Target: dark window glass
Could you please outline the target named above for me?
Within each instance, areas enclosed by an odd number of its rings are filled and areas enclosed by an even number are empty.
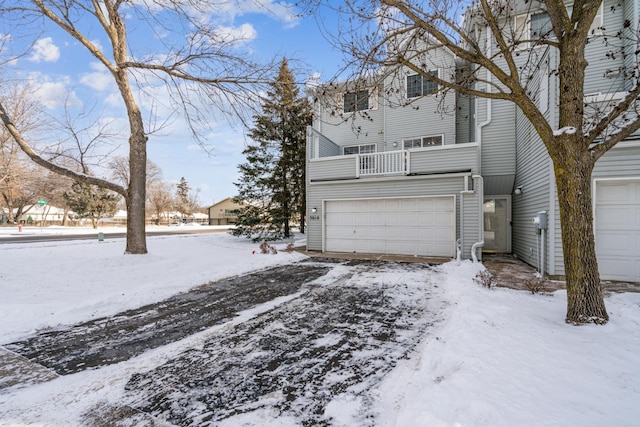
[[[343,110],[345,113],[357,111],[366,110],[369,108],[369,94],[368,90],[363,90],[356,92],[348,92],[344,94],[343,99]]]
[[[407,76],[407,98],[413,98],[426,95],[437,92],[438,88],[438,84],[419,74]],[[438,77],[438,70],[434,70],[427,73],[433,76]]]

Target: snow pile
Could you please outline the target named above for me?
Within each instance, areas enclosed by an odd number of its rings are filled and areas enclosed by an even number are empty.
[[[501,288],[488,290],[472,281],[481,267],[478,263],[452,261],[435,269],[426,269],[414,286],[430,286],[430,307],[438,321],[423,330],[418,346],[364,395],[335,394],[324,409],[328,425],[350,426],[365,405],[373,416],[366,422],[380,427],[537,426],[635,426],[640,415],[640,293],[615,294],[606,299],[611,322],[604,326],[570,326],[565,324],[566,296],[564,290],[545,296]],[[222,234],[154,237],[148,239],[149,256],[123,255],[124,240],[0,245],[0,346],[41,329],[83,321],[151,303],[206,282],[305,258],[302,254],[279,251],[278,255],[253,254],[258,245]],[[231,326],[226,324],[111,366],[57,378],[42,384],[0,390],[0,425],[11,426],[32,423],[40,425],[82,425],[82,415],[100,401],[118,402],[126,397],[124,389],[133,374],[150,371],[174,359],[185,350],[204,347],[207,338]],[[274,425],[299,426],[301,421],[293,415],[278,419],[278,411],[267,407],[234,417],[235,425],[253,426]],[[239,326],[270,310],[284,310],[296,295],[250,309],[229,323]],[[357,278],[362,285],[380,283],[388,273],[372,271]],[[344,266],[339,265],[314,285],[322,287],[345,274]],[[390,286],[389,301],[401,302],[412,295],[406,291],[394,293]],[[329,344],[330,333],[317,343]]]
[[[377,390],[381,426],[579,426],[634,426],[640,414],[640,363],[640,293],[615,294],[607,299],[610,321],[606,326],[587,325],[578,327],[565,324],[563,320],[566,312],[566,291],[559,291],[551,295],[533,295],[526,292],[500,288],[488,290],[472,282],[478,267],[468,262],[451,262],[441,267],[448,275],[443,287],[443,300],[447,306],[445,318],[437,332],[424,342],[414,358],[396,369]]]

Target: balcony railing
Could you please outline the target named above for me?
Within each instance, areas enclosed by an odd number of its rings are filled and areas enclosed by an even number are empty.
[[[478,144],[473,143],[447,145],[424,149],[404,150],[352,155],[335,155],[310,159],[308,163],[308,177],[310,181],[320,181],[343,180],[382,176],[389,176],[431,174],[438,174],[465,171],[478,171]]]
[[[410,151],[400,150],[398,151],[384,152],[380,153],[360,154],[356,156],[356,177],[380,175],[409,174],[410,156]]]

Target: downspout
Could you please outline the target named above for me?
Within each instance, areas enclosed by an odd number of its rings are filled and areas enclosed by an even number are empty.
[[[486,98],[486,120],[478,124],[476,134],[476,141],[478,145],[478,173],[481,174],[482,172],[482,131],[484,127],[491,123],[492,119],[492,102],[491,98]],[[487,35],[486,46],[487,52],[487,56],[491,57],[492,52],[491,45],[491,33],[488,25],[486,31]],[[491,83],[492,79],[492,75],[487,69],[486,81],[487,79],[487,92],[492,91]],[[476,106],[476,115],[478,111],[477,104]],[[476,97],[476,105],[478,101]]]
[[[477,250],[484,247],[484,213],[483,209],[484,199],[484,187],[483,178],[481,174],[482,168],[482,131],[484,127],[491,123],[492,117],[492,103],[490,98],[485,99],[487,104],[486,119],[478,125],[476,138],[478,145],[478,174],[471,177],[478,182],[478,201],[479,209],[478,216],[480,224],[479,229],[479,241],[473,244],[471,250],[471,254],[473,262],[478,262]],[[491,45],[492,45],[490,28],[486,26],[486,42],[487,56],[491,58]],[[492,75],[487,69],[487,93],[492,90],[491,85]],[[476,107],[476,115],[478,110]],[[474,189],[476,183],[474,181]]]
[[[464,194],[466,194],[468,190],[468,176],[464,176],[464,190],[460,192],[460,238],[456,240],[456,260],[461,262],[462,257],[462,253],[464,241],[463,237],[465,229],[464,226]]]
[[[640,6],[637,0],[633,2],[634,6],[633,15],[634,15],[633,22],[633,27],[634,31],[633,33],[637,35],[639,30],[638,26],[640,25]],[[636,64],[638,60],[638,52],[640,48],[640,41],[636,41],[636,50],[635,48],[636,56]],[[636,80],[636,84],[638,84],[638,80]]]
[[[474,263],[478,262],[477,250],[483,247],[485,243],[484,240],[484,227],[483,206],[484,200],[483,177],[480,175],[474,175],[471,177],[475,180],[478,180],[478,187],[479,207],[479,211],[478,216],[480,224],[479,231],[479,238],[480,240],[472,245],[471,252],[472,259]]]

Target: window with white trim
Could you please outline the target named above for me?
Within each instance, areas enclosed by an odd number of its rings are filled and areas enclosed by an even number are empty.
[[[368,89],[352,92],[347,92],[343,94],[343,112],[347,113],[352,112],[366,110],[370,109],[369,100],[369,90]]]
[[[527,37],[531,39],[550,38],[555,38],[551,22],[547,12],[540,12],[529,15],[519,15],[514,18],[514,30],[515,40],[523,40]],[[590,27],[589,35],[597,35],[602,34],[603,18],[603,5],[602,3]],[[573,5],[566,5],[568,15],[571,17]],[[520,47],[524,48],[525,46]]]
[[[432,135],[428,136],[406,139],[403,140],[403,149],[419,148],[423,148],[443,145],[443,135]]]
[[[603,20],[603,8],[604,2],[602,2],[596,15],[590,27],[589,34],[590,35],[602,34]],[[573,5],[566,5],[568,16],[571,17]]]
[[[343,147],[343,155],[367,154],[371,154],[376,152],[376,144],[367,144],[365,145],[357,145],[347,146]],[[371,172],[375,164],[374,159],[370,156],[362,156],[359,160],[359,165],[361,173],[366,171]]]
[[[376,144],[367,144],[365,145],[359,145],[343,146],[343,155],[363,154],[376,153]]]
[[[420,74],[413,74],[406,77],[407,98],[414,98],[434,93],[438,91],[438,84],[435,82]],[[438,70],[431,70],[427,73],[437,78],[439,75]]]
[[[531,21],[528,14],[518,15],[513,17],[513,26],[512,30],[513,36],[513,43],[515,44],[522,41],[523,42],[523,43],[517,45],[517,49],[524,49],[528,48],[529,43],[524,43],[523,40],[528,40],[530,37],[530,32],[531,28],[530,23]]]

